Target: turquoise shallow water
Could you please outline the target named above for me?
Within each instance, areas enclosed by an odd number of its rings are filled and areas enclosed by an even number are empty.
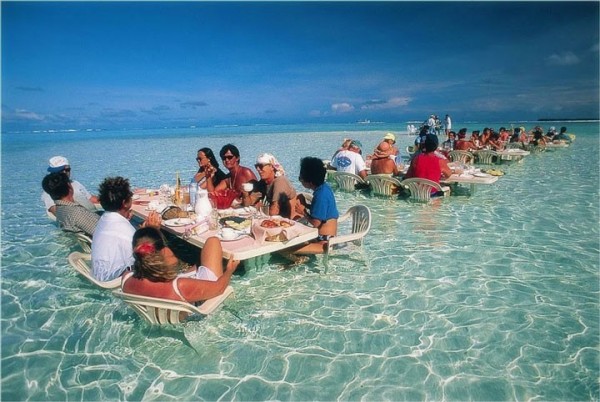
[[[173,328],[152,328],[109,293],[87,283],[68,266],[67,255],[78,247],[46,219],[38,196],[48,157],[59,154],[69,157],[75,178],[94,190],[105,176],[119,174],[129,177],[133,185],[143,187],[174,181],[176,171],[190,176],[195,168],[195,150],[206,145],[216,150],[230,140],[242,150],[242,164],[251,165],[259,152],[272,152],[282,161],[292,179],[297,177],[300,156],[313,155],[328,159],[344,137],[358,138],[370,150],[387,130],[402,130],[401,126],[334,127],[269,127],[118,132],[2,135],[2,400],[190,400],[597,400],[599,396],[599,131],[597,123],[568,124],[577,139],[572,147],[526,158],[522,163],[501,167],[508,173],[493,186],[479,186],[473,197],[453,197],[428,206],[355,194],[336,194],[340,212],[359,202],[371,208],[374,223],[363,250],[332,258],[327,271],[319,259],[285,270],[282,261],[273,256],[267,265],[232,279],[236,297],[214,316]],[[413,140],[409,136],[398,136],[401,149]],[[488,124],[465,124],[471,128],[482,128]]]

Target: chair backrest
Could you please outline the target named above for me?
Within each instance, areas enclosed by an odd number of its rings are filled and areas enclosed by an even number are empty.
[[[326,249],[327,255],[335,245],[350,242],[357,242],[362,245],[363,239],[369,231],[371,226],[371,213],[368,207],[361,205],[356,205],[349,208],[345,214],[339,217],[338,222],[342,222],[350,218],[352,219],[351,232],[346,234],[335,236],[329,239]]]
[[[90,254],[78,252],[73,252],[68,256],[68,260],[71,266],[79,273],[91,282],[98,286],[102,288],[111,289],[119,287],[121,283],[121,278],[119,277],[107,282],[100,281],[93,277],[90,266],[91,256]]]
[[[522,143],[518,142],[514,142],[512,143],[508,143],[505,145],[505,149],[523,149]]]
[[[356,184],[366,184],[366,182],[359,176],[355,174],[351,173],[337,171],[331,174],[333,178],[337,184],[339,189],[343,191],[352,191],[352,192],[356,190]]]
[[[478,163],[483,164],[493,164],[495,163],[494,158],[498,159],[497,158],[498,155],[496,151],[492,150],[481,150],[474,153]]]
[[[546,146],[544,145],[539,145],[529,144],[527,150],[532,153],[538,153],[545,152],[546,150]]]
[[[448,155],[451,161],[454,162],[467,163],[465,164],[473,163],[474,157],[472,153],[467,151],[461,150],[451,150]]]
[[[223,302],[223,301],[233,293],[233,288],[229,285],[223,294],[211,299],[205,301],[198,307],[187,302],[137,295],[126,293],[119,289],[113,291],[114,295],[122,299],[143,318],[152,324],[177,324],[184,320],[189,315],[193,314],[208,315],[215,311]]]
[[[369,175],[367,178],[368,184],[369,182],[371,188],[372,194],[378,195],[389,196],[397,195],[400,187],[400,181],[397,179],[385,174],[379,174],[375,175]]]
[[[91,253],[91,251],[92,239],[87,235],[83,233],[74,233],[75,236],[78,243],[81,247],[84,253]]]
[[[400,184],[410,191],[410,199],[417,201],[426,202],[430,201],[431,197],[431,193],[432,187],[438,191],[443,191],[442,187],[437,183],[433,181],[425,179],[419,178],[410,178],[402,181]]]
[[[56,215],[48,210],[46,210],[47,217],[52,221],[55,222],[57,221]]]

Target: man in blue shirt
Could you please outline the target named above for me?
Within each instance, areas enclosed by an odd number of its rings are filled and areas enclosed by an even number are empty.
[[[318,238],[311,242],[294,251],[295,254],[317,254],[324,253],[326,244],[328,239],[336,235],[337,231],[337,221],[339,216],[334,195],[332,189],[325,181],[326,173],[326,169],[321,159],[312,157],[306,157],[301,159],[301,163],[299,180],[305,188],[313,190],[313,198],[311,204],[307,205],[306,200],[302,199],[296,203],[296,211],[308,221],[312,226],[318,228],[319,234]]]

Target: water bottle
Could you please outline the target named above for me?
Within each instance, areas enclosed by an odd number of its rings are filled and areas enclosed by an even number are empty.
[[[189,185],[190,205],[195,206],[196,200],[196,195],[198,186],[197,186],[196,182],[192,179],[192,181]]]

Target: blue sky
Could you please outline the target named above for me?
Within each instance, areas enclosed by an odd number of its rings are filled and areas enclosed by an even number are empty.
[[[224,124],[353,122],[364,119],[389,122],[425,119],[429,114],[450,114],[456,120],[531,120],[548,117],[571,118],[599,117],[599,2],[206,2],[1,2],[2,21],[2,131],[59,129],[164,127]]]

